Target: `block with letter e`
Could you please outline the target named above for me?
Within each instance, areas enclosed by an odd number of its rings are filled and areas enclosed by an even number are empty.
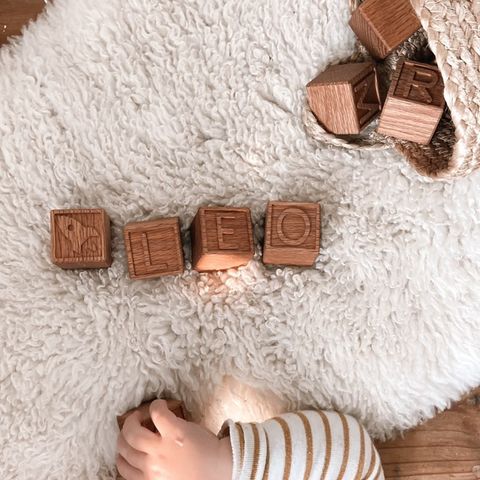
[[[319,252],[321,231],[320,216],[320,205],[316,203],[270,202],[267,207],[263,256],[263,263],[277,265],[312,266],[314,264]]]
[[[320,123],[328,132],[340,135],[345,134],[358,134],[372,121],[377,117],[381,107],[381,100],[379,92],[377,73],[374,65],[371,61],[362,63],[354,63],[331,66],[320,74],[307,85],[307,93],[310,108]]]
[[[247,264],[253,258],[254,250],[251,214],[249,208],[219,207],[201,207],[198,211],[191,226],[192,248],[192,264],[194,269],[201,272],[223,270]]]
[[[428,144],[436,130],[444,111],[445,103],[444,94],[444,83],[438,68],[432,65],[401,59],[397,65],[379,123],[378,132],[385,135],[422,144]]]
[[[179,219],[175,217],[132,223],[125,226],[124,231],[124,237],[127,254],[130,278],[137,279],[155,278],[159,276],[181,274],[184,270],[184,262]]]

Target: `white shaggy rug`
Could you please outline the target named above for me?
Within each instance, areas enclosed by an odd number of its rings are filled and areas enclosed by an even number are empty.
[[[164,394],[185,398],[189,409],[218,425],[215,407],[232,417],[253,415],[253,411],[270,401],[285,408],[312,406],[340,409],[358,416],[375,436],[411,426],[480,382],[480,174],[452,183],[432,183],[417,176],[396,153],[354,154],[320,149],[306,137],[301,120],[305,83],[330,62],[350,54],[355,40],[348,28],[348,0],[103,0],[56,0],[16,44],[0,49],[0,239],[0,479],[112,479],[117,429],[114,416],[145,399]],[[259,258],[239,270],[201,275],[189,270],[182,276],[148,281],[129,281],[121,232],[125,222],[179,214],[185,232],[199,205],[224,204],[252,207],[258,245],[266,202],[270,199],[318,201],[323,206],[323,245],[315,269],[265,269]],[[64,207],[105,207],[112,217],[114,265],[107,271],[64,271],[50,264],[49,210]],[[278,395],[247,400],[241,387],[224,388],[232,408],[221,407],[214,390],[225,374],[247,383],[270,388]]]

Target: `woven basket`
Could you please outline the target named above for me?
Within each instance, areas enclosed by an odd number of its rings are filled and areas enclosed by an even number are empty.
[[[420,174],[437,179],[445,179],[466,176],[480,166],[480,0],[410,0],[421,22],[423,27],[384,61],[378,64],[381,89],[386,92],[397,61],[401,56],[427,63],[436,62],[445,83],[445,96],[447,107],[431,143],[426,146],[385,137],[375,132],[378,120],[360,135],[354,136],[336,136],[328,133],[321,127],[307,105],[304,111],[304,122],[308,134],[323,144],[340,148],[362,150],[377,150],[395,147]],[[358,43],[358,48],[354,55],[344,62],[360,61],[369,58],[368,52]],[[350,0],[352,11],[360,4],[361,0]]]

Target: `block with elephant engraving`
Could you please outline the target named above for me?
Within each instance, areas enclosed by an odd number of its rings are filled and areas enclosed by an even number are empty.
[[[106,268],[110,266],[112,262],[110,240],[110,220],[108,214],[102,209],[68,209],[51,211],[51,257],[54,264],[65,269],[77,269]]]

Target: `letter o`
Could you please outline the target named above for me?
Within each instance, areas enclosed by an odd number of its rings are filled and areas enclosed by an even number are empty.
[[[311,224],[310,220],[308,216],[304,211],[299,208],[288,208],[283,210],[278,219],[276,231],[281,241],[287,245],[292,246],[298,246],[303,244],[310,234],[311,230]],[[303,235],[298,238],[291,238],[284,234],[283,224],[287,216],[294,215],[299,216],[303,220],[304,226],[304,230]]]

